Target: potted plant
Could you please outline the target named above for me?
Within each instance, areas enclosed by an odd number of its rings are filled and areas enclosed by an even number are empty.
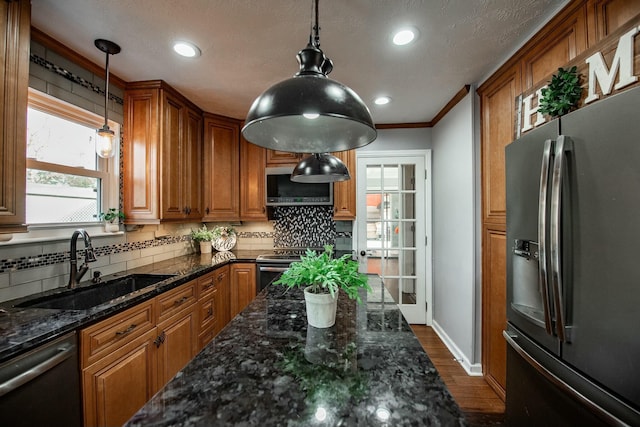
[[[211,242],[213,238],[213,232],[207,228],[205,223],[201,228],[191,231],[191,237],[194,242],[198,242],[200,246],[200,252],[204,254],[211,253],[212,247]]]
[[[104,221],[104,227],[106,232],[115,232],[119,230],[119,221],[124,219],[125,217],[124,213],[119,210],[115,208],[109,208],[107,212],[102,212],[98,215],[100,220]]]
[[[547,87],[541,89],[542,98],[540,100],[538,111],[542,114],[547,114],[553,118],[559,117],[571,111],[576,108],[583,92],[580,83],[580,77],[577,72],[577,67],[573,66],[572,68],[568,69],[559,68],[557,74],[553,75]]]
[[[326,245],[321,253],[308,249],[299,261],[291,263],[290,267],[273,283],[277,285],[283,285],[289,288],[305,286],[304,291],[308,324],[318,328],[328,328],[335,324],[338,294],[341,288],[349,298],[362,302],[358,293],[361,288],[371,291],[366,274],[358,273],[358,263],[351,259],[351,255],[346,254],[338,258],[333,258],[333,245]]]
[[[236,233],[234,228],[230,226],[218,226],[213,229],[213,247],[218,251],[228,251],[232,249],[235,245],[237,240]]]

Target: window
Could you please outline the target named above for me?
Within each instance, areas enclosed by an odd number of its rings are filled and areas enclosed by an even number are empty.
[[[82,223],[98,221],[99,212],[118,205],[117,155],[110,159],[103,159],[95,154],[95,129],[101,127],[104,121],[103,117],[44,94],[30,89],[27,119],[27,164],[26,219],[28,225],[66,223]],[[109,121],[109,125],[115,132],[119,132],[119,124]]]

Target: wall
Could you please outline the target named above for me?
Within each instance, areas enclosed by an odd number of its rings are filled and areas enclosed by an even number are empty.
[[[433,259],[434,281],[434,328],[469,374],[482,374],[475,343],[479,338],[476,334],[476,324],[479,320],[476,293],[479,282],[476,278],[476,203],[477,161],[475,151],[474,107],[476,90],[472,89],[469,94],[452,109],[433,129]]]
[[[432,148],[432,128],[409,128],[405,129],[401,128],[399,129],[386,129],[378,130],[378,137],[370,144],[356,150],[356,156],[358,152],[370,151],[401,150],[424,149],[428,149]]]

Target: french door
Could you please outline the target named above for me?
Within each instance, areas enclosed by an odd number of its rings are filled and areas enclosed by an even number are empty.
[[[357,153],[357,209],[358,215],[356,223],[357,249],[361,271],[380,275],[391,295],[398,304],[403,314],[410,323],[421,324],[431,324],[432,315],[431,304],[432,271],[429,239],[431,231],[430,222],[430,178],[426,176],[430,169],[430,150],[411,150],[391,157],[389,152],[369,152]]]

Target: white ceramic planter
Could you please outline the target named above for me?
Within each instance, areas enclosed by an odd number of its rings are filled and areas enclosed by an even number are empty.
[[[113,223],[105,222],[104,225],[105,232],[115,232],[119,231],[119,224],[115,223]]]
[[[200,250],[201,254],[208,254],[212,252],[212,245],[211,241],[200,241]]]
[[[328,328],[334,325],[336,316],[338,293],[336,293],[334,298],[331,294],[317,294],[309,292],[310,287],[306,287],[304,291],[308,324],[317,328]]]

